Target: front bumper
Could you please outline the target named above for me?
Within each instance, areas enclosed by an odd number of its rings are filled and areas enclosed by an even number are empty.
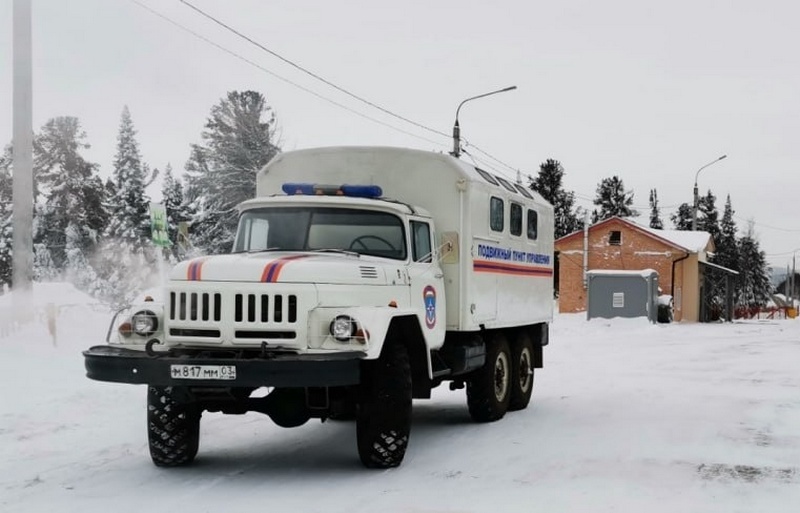
[[[321,387],[354,385],[360,382],[360,362],[366,353],[357,351],[322,354],[275,354],[268,357],[206,356],[202,353],[193,356],[168,354],[149,356],[146,352],[111,346],[95,346],[83,352],[88,378],[100,381],[163,386],[222,387]],[[187,379],[172,377],[172,365],[191,366],[225,366],[234,365],[236,369],[236,379]]]

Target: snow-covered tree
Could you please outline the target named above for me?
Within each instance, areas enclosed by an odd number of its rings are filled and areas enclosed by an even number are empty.
[[[80,260],[78,254],[82,255],[85,262],[94,249],[107,222],[107,214],[103,207],[105,192],[102,182],[97,175],[97,166],[85,160],[80,152],[88,147],[85,133],[81,130],[79,120],[74,117],[57,117],[48,121],[34,140],[34,177],[45,200],[35,205],[34,237],[35,247],[35,276],[51,276],[63,271],[81,271],[69,267]],[[36,269],[36,265],[52,265],[51,269]]]
[[[628,217],[634,217],[639,215],[638,211],[632,208],[634,193],[631,191],[626,191],[622,179],[615,175],[610,178],[605,178],[598,184],[596,192],[596,197],[593,201],[594,205],[600,207],[592,212],[592,222],[595,223],[615,216],[623,218]]]
[[[715,243],[716,248],[715,252],[714,263],[733,270],[739,270],[740,259],[739,256],[739,248],[737,242],[737,227],[733,217],[734,211],[732,208],[730,194],[727,197],[722,219],[720,223],[720,231]]]
[[[56,280],[61,274],[53,262],[51,253],[45,244],[41,243],[34,243],[33,280],[39,282],[47,282]],[[36,224],[36,218],[34,218],[34,224]],[[33,233],[36,233],[35,228]]]
[[[581,223],[574,206],[574,192],[564,190],[563,183],[564,170],[559,160],[549,159],[541,164],[538,176],[530,181],[530,188],[538,193],[554,207],[555,229],[555,238],[557,239],[573,232],[581,228]]]
[[[687,203],[682,203],[679,207],[677,211],[670,216],[670,218],[676,230],[690,231],[692,230],[693,210],[692,206]]]
[[[664,226],[661,218],[660,209],[658,203],[657,193],[656,189],[651,189],[650,194],[649,200],[650,210],[650,220],[649,224],[650,228],[661,230]]]
[[[180,223],[190,221],[192,217],[192,211],[186,203],[183,185],[180,179],[176,178],[173,173],[171,165],[167,164],[164,174],[162,185],[162,204],[165,208],[167,216],[168,230],[168,235],[172,245],[167,251],[175,260],[181,260],[185,257],[184,252],[185,248],[181,246],[187,241],[181,241],[179,237],[179,227]]]
[[[698,210],[697,231],[705,231],[711,234],[715,242],[718,240],[720,232],[719,217],[719,213],[715,203],[717,197],[709,190],[705,196],[699,198],[698,203]]]
[[[149,201],[145,191],[148,180],[147,169],[142,161],[134,127],[128,107],[124,106],[117,141],[117,149],[114,160],[113,179],[114,195],[110,200],[110,209],[111,217],[105,235],[125,247],[125,251],[137,253],[141,253],[145,247],[149,247],[150,232]]]
[[[186,165],[188,175],[186,193],[189,201],[196,213],[192,221],[192,243],[205,253],[227,253],[232,247],[237,221],[236,205],[242,201],[254,197],[256,188],[256,173],[280,151],[276,141],[276,120],[263,95],[254,91],[234,92],[229,93],[212,109],[202,134],[203,145],[193,145],[190,158]]]
[[[104,185],[105,191],[105,196],[110,199],[115,197],[117,190],[116,184],[114,183],[113,179],[110,178],[106,180]]]
[[[70,283],[80,290],[94,296],[102,296],[103,288],[103,284],[93,266],[88,259],[83,247],[81,228],[75,224],[68,224],[66,232],[66,257],[67,261],[66,270],[64,275]]]
[[[772,292],[772,286],[770,280],[770,269],[766,261],[765,253],[760,250],[760,246],[754,231],[753,223],[750,222],[746,234],[738,240],[739,262],[739,289],[737,293],[737,303],[742,306],[752,307],[765,305]]]
[[[12,248],[13,238],[12,215],[13,188],[11,171],[12,161],[11,146],[8,146],[0,157],[0,294],[4,285],[11,286],[13,272],[12,259],[13,255]]]
[[[142,159],[129,109],[126,105],[122,111],[112,178],[104,187],[105,192],[114,192],[109,201],[110,219],[105,231],[102,251],[95,260],[95,265],[105,282],[102,287],[102,296],[115,303],[123,303],[131,299],[141,289],[150,285],[148,280],[154,273],[155,251],[150,241],[150,229],[149,201],[145,189],[158,172],[151,172]]]

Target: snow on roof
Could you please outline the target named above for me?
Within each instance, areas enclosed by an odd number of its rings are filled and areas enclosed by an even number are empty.
[[[634,270],[623,270],[601,269],[597,269],[593,270],[588,270],[586,274],[594,276],[602,275],[611,276],[640,276],[644,278],[650,277],[653,274],[658,274],[656,270],[652,269]]]
[[[642,227],[647,231],[672,243],[693,252],[701,252],[705,250],[709,242],[711,236],[708,232],[700,231],[663,230],[658,230],[647,227]]]
[[[671,243],[694,253],[704,252],[711,238],[711,234],[707,232],[703,231],[667,230],[660,230],[651,228],[648,226],[632,222],[639,228],[645,231],[663,239]]]
[[[601,225],[614,221],[625,223],[668,243],[691,253],[700,253],[705,252],[708,245],[711,240],[711,234],[707,232],[703,231],[663,230],[652,229],[648,226],[638,223],[630,218],[621,218],[615,216],[596,223],[588,228],[592,230]],[[560,238],[556,242],[579,235],[583,230],[578,230]]]

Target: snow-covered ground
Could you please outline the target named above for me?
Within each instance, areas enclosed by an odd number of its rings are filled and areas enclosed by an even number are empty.
[[[150,463],[146,444],[144,387],[93,382],[85,378],[81,350],[103,340],[110,315],[66,287],[37,290],[35,316],[27,325],[10,326],[8,298],[0,298],[0,445],[0,510],[4,512],[232,512],[243,511],[348,512],[663,512],[795,512],[800,504],[800,320],[724,324],[655,326],[634,320],[586,321],[582,315],[558,315],[552,328],[545,369],[537,372],[533,403],[527,410],[511,413],[495,424],[471,423],[463,391],[436,390],[432,400],[416,401],[411,443],[403,466],[386,472],[362,469],[357,457],[353,423],[312,421],[300,428],[282,430],[260,413],[241,416],[203,415],[200,453],[193,467],[160,470]],[[45,303],[56,301],[55,340],[48,329]]]

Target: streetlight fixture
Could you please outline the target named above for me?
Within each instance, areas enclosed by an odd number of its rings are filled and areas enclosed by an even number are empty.
[[[460,128],[458,118],[460,109],[466,102],[492,95],[515,90],[517,86],[512,86],[485,93],[465,99],[459,105],[456,112],[455,121],[453,128],[453,150],[451,154],[457,158],[461,155],[460,140]]]
[[[698,169],[695,176],[694,187],[693,191],[694,195],[693,206],[692,231],[697,231],[697,220],[699,201],[698,186],[697,181],[699,173],[704,169],[726,158],[728,155],[723,155]]]

